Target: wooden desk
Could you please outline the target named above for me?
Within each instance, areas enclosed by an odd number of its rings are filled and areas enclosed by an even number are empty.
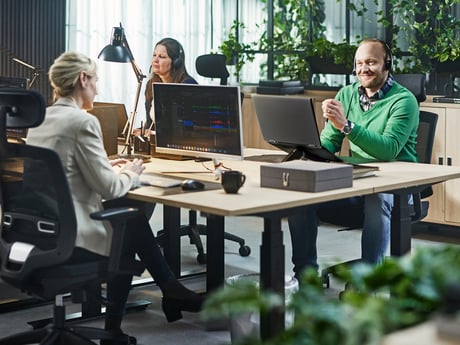
[[[252,161],[227,161],[225,166],[245,172],[246,182],[238,194],[227,194],[221,189],[189,193],[165,194],[163,190],[152,187],[144,187],[130,191],[128,195],[132,198],[149,202],[157,202],[164,205],[164,227],[167,231],[168,238],[165,247],[165,256],[176,274],[180,274],[180,245],[179,241],[180,209],[185,208],[204,212],[207,216],[207,224],[208,228],[207,245],[208,264],[207,269],[207,287],[208,291],[223,285],[224,279],[224,217],[229,216],[258,216],[264,219],[260,260],[261,286],[275,291],[284,296],[285,255],[281,225],[282,218],[294,213],[303,206],[355,196],[384,192],[395,193],[395,206],[392,220],[391,255],[402,255],[409,252],[411,243],[410,218],[407,203],[401,203],[415,188],[460,177],[460,167],[430,165],[398,162],[377,164],[380,168],[375,177],[355,180],[352,187],[316,193],[294,192],[260,187],[260,163]],[[161,172],[177,172],[172,175],[209,181],[213,181],[214,176],[210,174],[198,163],[191,161],[169,161],[154,159],[147,166],[146,171]],[[284,311],[277,311],[261,318],[261,334],[263,338],[270,337],[284,329]],[[248,155],[260,153],[258,150],[249,150]]]

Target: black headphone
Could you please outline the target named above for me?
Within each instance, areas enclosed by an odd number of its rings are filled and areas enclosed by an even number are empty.
[[[172,64],[174,70],[176,70],[180,68],[183,64],[184,58],[184,51],[181,44],[177,41],[176,40],[178,51],[178,55],[173,59]]]
[[[393,63],[393,56],[391,50],[391,49],[387,43],[382,40],[378,39],[369,39],[362,42],[360,43],[367,42],[376,42],[380,43],[383,47],[385,51],[385,59],[386,57],[385,64],[385,70],[387,70],[391,72]],[[353,65],[354,67],[352,71],[352,75],[356,75],[356,62],[354,59],[354,63]]]

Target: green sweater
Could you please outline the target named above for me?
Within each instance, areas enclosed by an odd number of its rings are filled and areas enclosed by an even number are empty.
[[[395,82],[389,91],[367,111],[363,111],[360,106],[358,92],[359,82],[344,87],[337,93],[336,98],[342,103],[345,113],[350,121],[354,122],[355,126],[348,136],[351,154],[356,160],[399,161],[417,162],[416,144],[417,130],[419,122],[419,107],[416,99],[410,91],[399,84]],[[321,134],[321,141],[323,146],[331,152],[339,152],[343,141],[344,135],[328,121]]]

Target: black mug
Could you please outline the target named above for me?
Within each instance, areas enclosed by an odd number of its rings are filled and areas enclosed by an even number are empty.
[[[222,186],[226,193],[237,193],[240,187],[244,184],[246,177],[242,172],[234,170],[226,170],[228,171],[223,171],[221,175],[221,182]]]

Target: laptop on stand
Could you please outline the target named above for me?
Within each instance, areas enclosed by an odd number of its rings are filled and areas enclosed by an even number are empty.
[[[297,159],[307,159],[322,162],[340,162],[353,165],[353,174],[354,178],[368,176],[372,176],[379,167],[355,164],[353,157],[338,156],[330,152],[321,145],[320,137],[312,100],[306,97],[262,95],[254,94],[252,98],[256,113],[264,140],[274,146],[286,152],[285,156],[278,155],[278,160],[274,154],[272,162],[287,161]],[[260,157],[248,157],[249,160],[255,160],[270,161],[272,157]]]

